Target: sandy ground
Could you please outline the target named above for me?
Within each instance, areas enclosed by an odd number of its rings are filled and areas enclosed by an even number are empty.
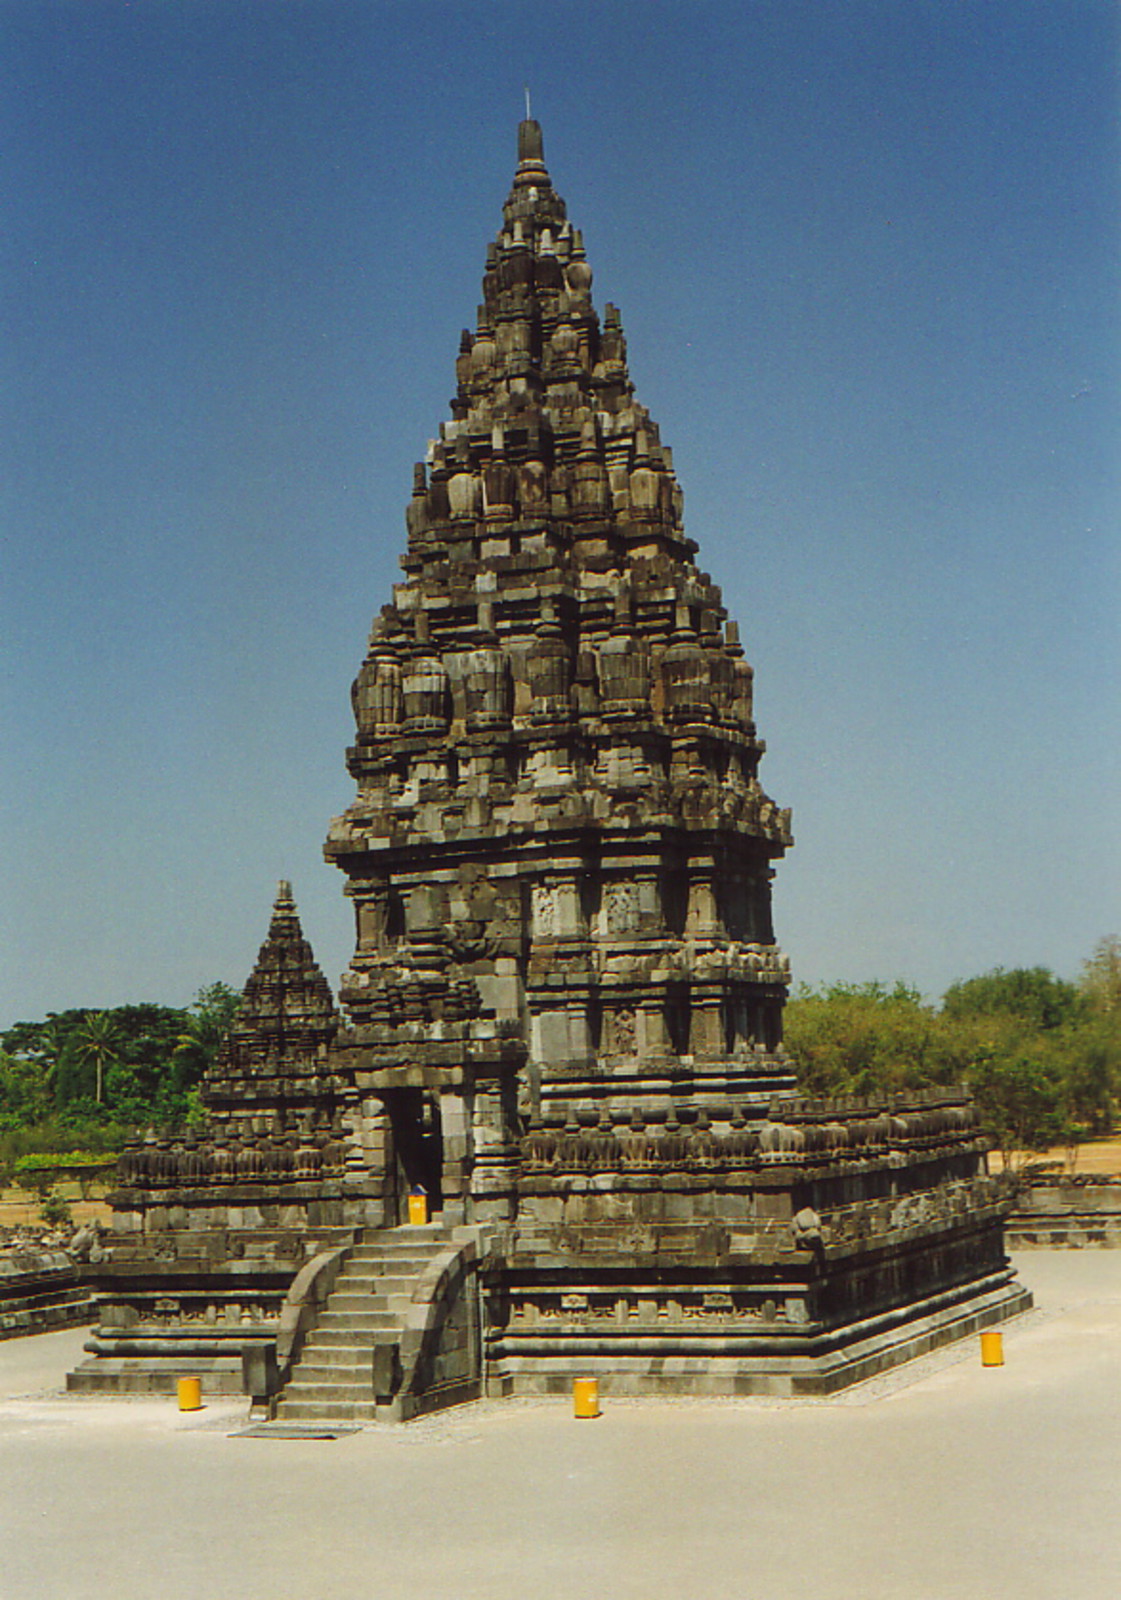
[[[1121,1139],[1111,1138],[1088,1142],[1076,1147],[1073,1169],[1074,1174],[1112,1175],[1121,1175]],[[1067,1147],[1056,1147],[1041,1154],[1030,1154],[1023,1158],[1029,1162],[1059,1163],[1066,1171],[1068,1152]],[[995,1153],[990,1156],[990,1165],[994,1171],[999,1167],[1000,1157]]]
[[[84,1337],[70,1332],[0,1343],[1,1600],[152,1600],[355,1600],[464,1600],[517,1593],[543,1600],[688,1596],[694,1600],[1114,1600],[1121,1587],[1121,1251],[1033,1252],[1017,1259],[1038,1308],[1004,1330],[1005,1366],[982,1369],[975,1339],[829,1401],[609,1402],[598,1421],[575,1421],[568,1402],[485,1403],[395,1429],[376,1428],[331,1441],[237,1438],[245,1403],[216,1401],[197,1413],[178,1413],[173,1400],[67,1399],[58,1388]]]
[[[0,1227],[38,1226],[41,1203],[37,1195],[18,1186],[12,1186],[0,1192]],[[91,1184],[91,1198],[81,1199],[79,1184],[64,1184],[59,1186],[64,1196],[68,1200],[75,1224],[96,1219],[108,1227],[111,1219],[111,1209],[102,1197],[108,1186]]]

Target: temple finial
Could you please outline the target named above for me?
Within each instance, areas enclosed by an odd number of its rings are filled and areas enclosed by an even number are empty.
[[[518,155],[519,163],[531,162],[537,166],[543,165],[543,141],[542,132],[539,122],[528,118],[519,124],[518,141]]]
[[[524,86],[526,112],[525,117],[526,122],[532,120],[530,93],[528,86]]]
[[[277,892],[274,902],[272,914],[272,919],[274,926],[278,920],[283,921],[295,915],[296,909],[290,880],[282,879],[278,883]]]

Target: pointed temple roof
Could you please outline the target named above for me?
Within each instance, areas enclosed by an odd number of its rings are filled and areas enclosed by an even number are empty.
[[[448,676],[455,701],[451,733],[463,724],[458,676],[465,672],[467,733],[576,718],[644,715],[663,731],[705,727],[739,747],[735,764],[753,813],[751,828],[778,856],[790,842],[789,821],[760,791],[754,774],[762,750],[752,720],[752,674],[718,588],[693,560],[698,546],[683,532],[683,495],[655,421],[633,393],[620,314],[608,303],[601,322],[591,299],[592,275],[579,230],[573,227],[544,163],[541,126],[529,119],[519,126],[517,167],[496,240],[488,247],[476,328],[462,333],[451,414],[416,470],[407,516],[408,548],[401,560],[406,576],[373,625],[367,656],[352,691],[359,736],[348,763],[365,796],[347,817],[356,822],[385,789],[392,738],[448,733]],[[327,854],[338,861],[356,843],[343,819],[333,828]],[[480,660],[471,669],[463,651],[501,649],[508,667]],[[392,809],[403,826],[406,820],[399,796]]]
[[[242,1003],[210,1076],[211,1100],[222,1081],[232,1076],[275,1072],[282,1061],[290,1072],[294,1063],[309,1064],[321,1055],[336,1033],[338,1018],[331,989],[304,936],[288,880],[280,880],[267,936],[243,992]]]
[[[488,251],[475,332],[463,330],[451,422],[444,424],[425,465],[433,480],[437,520],[447,493],[452,518],[471,514],[476,496],[463,478],[489,466],[492,473],[478,487],[485,521],[498,525],[535,512],[587,524],[606,518],[626,539],[632,559],[664,552],[680,560],[696,553],[681,527],[682,499],[670,457],[647,410],[635,400],[627,365],[626,342],[617,308],[606,304],[602,325],[590,298],[593,278],[580,231],[573,227],[544,163],[541,128],[529,119],[519,127],[517,171],[503,211],[503,227]],[[422,510],[414,501],[412,531],[421,535]],[[423,467],[417,467],[417,496],[426,480]]]
[[[280,879],[267,938],[259,952],[257,963],[246,985],[237,1026],[256,1024],[257,1028],[290,1036],[334,1025],[336,1020],[330,986],[315,960],[311,947],[303,933],[289,881]]]

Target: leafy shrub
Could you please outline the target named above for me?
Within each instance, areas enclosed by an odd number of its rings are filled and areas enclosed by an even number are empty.
[[[40,1209],[40,1220],[50,1228],[59,1229],[73,1226],[73,1217],[69,1202],[57,1187],[52,1187],[43,1197]]]

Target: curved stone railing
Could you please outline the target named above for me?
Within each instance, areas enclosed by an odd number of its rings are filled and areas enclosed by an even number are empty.
[[[418,1281],[400,1332],[399,1350],[401,1380],[393,1410],[402,1421],[429,1410],[479,1397],[482,1377],[481,1335],[475,1285],[479,1259],[479,1244],[476,1236],[454,1243],[435,1257]]]
[[[308,1334],[312,1331],[354,1246],[353,1239],[345,1245],[318,1253],[299,1270],[287,1292],[281,1306],[276,1345],[277,1362],[282,1381],[287,1377],[301,1353]]]

